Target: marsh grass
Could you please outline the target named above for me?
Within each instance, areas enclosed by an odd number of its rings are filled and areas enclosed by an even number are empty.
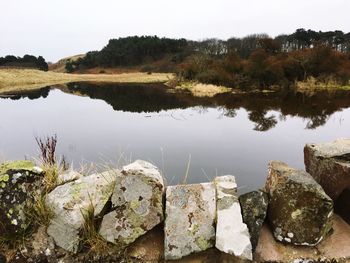
[[[150,83],[167,82],[175,76],[171,73],[154,73],[150,75],[146,73],[138,73],[104,74],[74,74],[51,72],[46,72],[38,70],[28,69],[0,69],[0,93],[4,94],[7,93],[38,89],[42,87],[73,82],[88,82],[133,83]]]

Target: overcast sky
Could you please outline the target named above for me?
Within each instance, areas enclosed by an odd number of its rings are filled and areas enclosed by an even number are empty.
[[[56,61],[63,57],[83,53],[92,50],[98,50],[105,46],[110,38],[114,38],[132,35],[154,35],[178,38],[182,37],[195,40],[211,37],[226,39],[232,36],[240,37],[253,33],[267,33],[273,36],[283,33],[290,33],[301,27],[308,29],[321,30],[342,30],[346,32],[350,32],[350,0],[171,0],[93,0],[0,0],[0,57],[9,54],[20,56],[25,54],[42,55],[49,61]]]

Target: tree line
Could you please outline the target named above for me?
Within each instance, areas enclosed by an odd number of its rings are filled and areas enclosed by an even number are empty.
[[[33,68],[45,71],[49,70],[48,69],[48,65],[44,58],[41,56],[36,57],[31,55],[24,55],[23,57],[19,57],[11,55],[9,55],[4,57],[0,57],[0,67],[12,67],[29,68]]]
[[[295,82],[312,77],[325,81],[332,80],[343,83],[348,83],[350,76],[350,33],[345,33],[341,31],[330,31],[326,32],[301,29],[297,29],[294,33],[287,35],[280,35],[274,38],[264,34],[256,34],[241,38],[231,38],[227,40],[213,39],[207,39],[200,41],[194,41],[183,39],[160,38],[156,36],[137,36],[113,39],[100,51],[88,52],[85,57],[74,61],[67,61],[66,70],[70,72],[98,67],[105,68],[147,65],[147,71],[175,71],[181,79],[192,80],[238,88],[280,86],[288,86]],[[164,68],[164,62],[169,66]]]
[[[188,45],[188,41],[184,39],[180,39],[160,38],[156,36],[134,36],[109,40],[109,43],[100,51],[92,51],[87,53],[86,56],[75,61],[68,61],[66,65],[66,71],[71,72],[77,70],[81,70],[89,68],[100,67],[134,66],[146,63],[150,63],[162,59],[167,54],[171,54],[175,56],[173,58],[175,61],[177,56],[182,56],[182,52],[186,52]]]

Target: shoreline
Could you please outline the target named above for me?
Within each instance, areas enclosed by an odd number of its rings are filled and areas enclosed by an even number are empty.
[[[279,91],[283,89],[282,87],[274,87],[270,89],[260,89],[256,88],[249,90],[244,90],[222,86],[201,83],[194,81],[180,81],[176,80],[175,73],[159,73],[131,72],[108,74],[85,74],[63,73],[48,71],[47,72],[33,69],[14,69],[4,68],[0,70],[0,93],[2,95],[13,92],[21,92],[35,90],[49,86],[72,83],[73,82],[88,82],[111,83],[140,83],[144,84],[159,83],[163,83],[178,92],[186,91],[191,93],[195,97],[212,97],[218,94],[227,93],[243,94],[256,93],[270,93]],[[335,83],[322,83],[311,80],[300,82],[296,82],[294,86],[290,90],[303,93],[307,95],[322,91],[327,91],[331,92],[338,91],[350,91],[350,85],[338,85]]]
[[[171,73],[154,73],[150,74],[144,73],[132,73],[110,74],[80,74],[58,73],[50,71],[46,72],[38,70],[26,69],[0,69],[0,94],[4,94],[6,92],[18,92],[38,89],[47,86],[70,83],[73,82],[95,82],[118,83],[164,83],[170,80],[175,76]]]

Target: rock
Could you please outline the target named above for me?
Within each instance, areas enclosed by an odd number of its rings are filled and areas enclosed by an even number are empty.
[[[148,232],[137,240],[127,248],[125,254],[127,259],[132,262],[162,262],[164,257],[164,237],[163,226],[159,225]]]
[[[104,238],[110,242],[124,246],[133,242],[139,237],[160,223],[164,220],[163,209],[163,204],[164,186],[163,179],[158,169],[153,165],[144,161],[138,160],[133,163],[123,167],[121,174],[117,179],[114,191],[112,197],[112,206],[115,210],[104,216],[99,233]]]
[[[57,180],[58,184],[62,184],[73,181],[79,179],[83,177],[83,175],[73,170],[69,170],[71,171],[65,171],[67,172],[63,174],[59,174]]]
[[[7,261],[6,257],[2,254],[0,252],[0,263],[6,263]]]
[[[252,260],[252,245],[251,245],[249,232],[247,226],[243,221],[240,206],[237,195],[237,186],[234,176],[227,175],[227,176],[216,177],[214,181],[216,188],[217,212],[216,241],[215,247],[225,253],[244,259]]]
[[[57,187],[51,192],[47,196],[46,202],[48,206],[52,211],[54,215],[46,232],[54,239],[56,244],[68,251],[75,253],[79,250],[80,242],[80,232],[84,224],[84,220],[83,213],[93,209],[94,216],[100,215],[112,195],[116,179],[120,173],[118,170],[113,170],[98,174],[94,174]]]
[[[286,164],[282,162],[272,161],[269,165],[269,173],[265,187],[269,196],[268,218],[274,233],[275,238],[279,241],[286,243],[291,243],[295,245],[302,245],[313,246],[319,243],[326,235],[332,227],[333,203],[323,190],[321,186],[307,173],[301,170],[297,170],[290,167]]]
[[[165,233],[164,248],[165,259],[169,260],[178,259],[195,252],[203,251],[214,246],[215,242],[215,228],[216,206],[216,200],[215,185],[212,183],[204,183],[200,184],[186,185],[168,186],[166,193],[166,216],[164,230]]]
[[[248,227],[251,239],[252,248],[254,252],[257,245],[261,229],[266,217],[268,205],[268,195],[264,191],[258,190],[259,191],[254,191],[241,195],[239,199],[242,211],[243,221]]]
[[[304,160],[306,169],[323,188],[328,195],[335,201],[341,193],[347,188],[350,188],[350,139],[339,139],[330,143],[310,144],[306,144],[304,151]]]
[[[317,248],[324,257],[331,259],[343,259],[350,260],[350,248],[349,250],[350,242],[350,226],[339,216],[335,214],[333,222],[333,233],[327,237],[324,241],[318,244]]]
[[[335,204],[335,209],[334,207],[335,212],[339,215],[350,225],[350,189],[347,189],[342,192],[342,193],[338,198]]]
[[[27,218],[28,209],[32,204],[35,196],[41,193],[42,186],[43,170],[30,161],[16,161],[12,162],[7,162],[0,165],[0,236],[5,236],[7,235],[12,237],[18,234],[23,233],[31,222]]]
[[[333,224],[334,232],[325,238],[325,240],[320,243],[315,247],[297,246],[283,244],[275,240],[267,224],[264,225],[261,231],[259,241],[254,256],[255,262],[347,262],[350,258],[350,250],[348,249],[350,242],[350,226],[345,223],[338,215],[334,215]]]
[[[259,240],[254,255],[254,260],[257,262],[293,262],[299,259],[316,260],[318,257],[318,250],[314,247],[297,246],[287,245],[276,241],[268,225],[264,224],[261,230]]]
[[[55,246],[53,238],[49,236],[48,235],[46,231],[46,227],[42,226],[40,226],[35,234],[33,235],[32,240],[32,246],[33,250],[32,253],[36,256],[43,255],[50,256],[53,252],[55,248]]]

